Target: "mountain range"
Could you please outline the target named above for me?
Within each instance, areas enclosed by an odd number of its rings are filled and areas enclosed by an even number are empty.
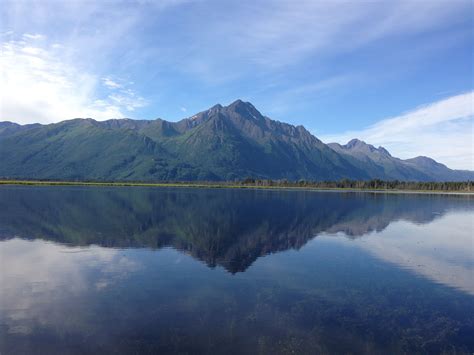
[[[345,145],[335,143],[325,144],[304,128],[273,120],[263,115],[250,103],[238,100],[227,106],[216,105],[207,110],[177,122],[170,122],[162,119],[150,120],[115,119],[104,121],[96,121],[92,119],[74,119],[46,125],[37,124],[21,125],[10,122],[0,122],[0,177],[9,178],[83,180],[136,180],[145,181],[180,180],[184,181],[209,180],[213,181],[243,179],[247,177],[266,179],[312,180],[369,179],[424,181],[453,181],[474,180],[474,171],[452,170],[430,158],[421,156],[405,160],[394,157],[383,147],[376,148],[355,138]]]

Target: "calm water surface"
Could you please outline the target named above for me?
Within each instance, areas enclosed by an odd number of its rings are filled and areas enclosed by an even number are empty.
[[[0,354],[150,353],[266,354],[363,353],[474,353],[474,197],[464,196],[285,191],[71,187],[3,187],[0,192]]]

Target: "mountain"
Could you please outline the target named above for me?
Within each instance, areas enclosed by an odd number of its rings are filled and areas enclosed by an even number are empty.
[[[75,119],[47,125],[20,125],[9,122],[0,122],[0,177],[16,178],[84,180],[224,180],[243,179],[247,177],[296,180],[301,179],[313,180],[364,179],[374,178],[408,180],[459,180],[472,179],[473,173],[453,171],[444,166],[432,166],[420,158],[404,161],[393,157],[383,148],[376,148],[359,141],[352,141],[347,145],[326,145],[301,126],[295,126],[270,119],[264,116],[250,103],[238,100],[227,106],[216,105],[207,110],[177,122],[169,122],[161,119],[147,120],[115,119],[101,122],[90,119]]]
[[[403,160],[392,156],[385,148],[381,147],[377,148],[358,139],[353,139],[345,145],[341,145],[337,143],[330,143],[327,145],[340,154],[356,159],[367,166],[370,175],[387,180],[391,180],[395,179],[400,180],[439,181],[465,181],[474,179],[474,172],[465,170],[453,170],[440,163],[428,157],[420,156],[410,159]]]

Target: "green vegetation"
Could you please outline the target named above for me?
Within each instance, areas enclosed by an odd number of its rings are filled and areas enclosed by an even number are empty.
[[[388,191],[449,192],[458,192],[469,193],[474,192],[474,181],[458,182],[425,182],[403,181],[385,181],[377,179],[362,181],[344,179],[339,181],[313,181],[301,180],[297,181],[260,179],[248,178],[243,180],[217,182],[211,181],[188,182],[170,181],[155,182],[143,181],[68,181],[46,180],[0,180],[0,185],[59,185],[82,186],[132,186],[165,187],[211,188],[250,188],[269,189],[267,188],[330,190],[350,190],[373,191]]]
[[[241,182],[242,185],[261,186],[290,187],[296,187],[322,189],[345,189],[368,190],[391,190],[424,191],[447,191],[470,192],[474,192],[474,181],[454,182],[429,182],[407,181],[384,181],[379,179],[365,180],[361,181],[345,179],[338,181],[321,181],[323,182],[301,180],[297,182],[286,181],[258,180],[249,178]]]

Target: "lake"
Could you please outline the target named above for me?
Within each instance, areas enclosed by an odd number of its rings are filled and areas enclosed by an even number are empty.
[[[0,190],[0,354],[144,353],[266,354],[363,353],[474,353],[474,197],[464,195],[396,194],[353,192],[121,187],[50,187],[2,186]]]

